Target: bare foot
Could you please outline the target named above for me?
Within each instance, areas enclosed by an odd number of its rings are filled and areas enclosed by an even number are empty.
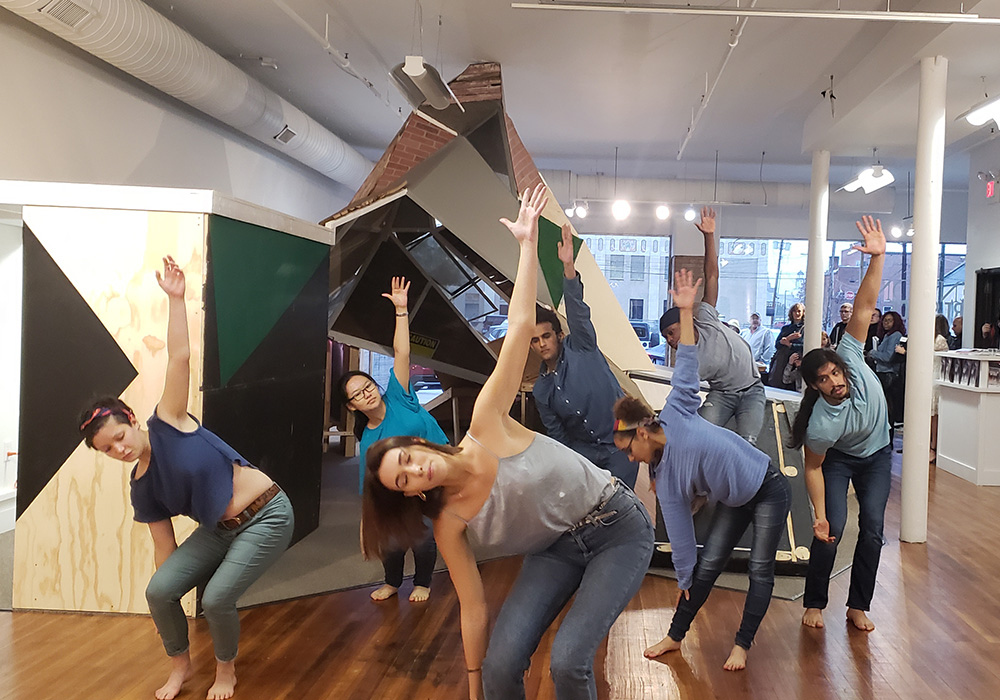
[[[730,671],[734,671],[746,669],[747,650],[735,644],[729,657],[724,664],[723,669]]]
[[[178,695],[183,685],[192,676],[192,669],[190,656],[190,652],[188,651],[171,658],[172,670],[165,684],[154,692],[155,697],[159,700],[171,700]]]
[[[658,657],[665,653],[679,650],[681,646],[681,642],[674,640],[667,635],[658,643],[647,648],[644,652],[644,656],[650,659]]]
[[[415,586],[409,597],[409,602],[423,602],[429,599],[430,589],[423,586]]]
[[[386,600],[397,594],[397,588],[388,584],[384,584],[384,585],[372,592],[370,596],[373,601],[381,601]]]
[[[869,619],[865,611],[848,608],[846,616],[849,621],[858,629],[862,631],[873,631],[875,627],[874,623]]]
[[[235,688],[237,681],[235,670],[235,661],[225,662],[217,661],[217,666],[215,683],[208,691],[206,696],[207,700],[226,700],[233,697]]]
[[[804,613],[802,619],[802,624],[805,626],[815,628],[823,628],[824,626],[822,611],[821,609],[811,608],[807,608]]]

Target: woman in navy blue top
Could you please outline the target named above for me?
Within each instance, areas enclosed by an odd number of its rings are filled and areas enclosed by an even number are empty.
[[[148,523],[154,545],[156,570],[145,592],[150,611],[173,667],[165,684],[154,692],[158,700],[172,700],[193,673],[186,618],[179,599],[197,585],[203,584],[202,607],[212,635],[216,660],[215,682],[207,692],[207,700],[224,700],[233,696],[236,683],[235,660],[238,650],[239,622],[236,600],[288,546],[293,530],[292,504],[278,486],[217,436],[204,428],[187,410],[190,381],[190,354],[185,299],[185,277],[181,269],[170,256],[164,258],[164,272],[156,274],[158,283],[168,297],[167,366],[163,393],[144,431],[130,408],[115,396],[97,400],[82,413],[78,427],[86,445],[122,462],[135,462],[130,481],[135,521]],[[199,522],[199,527],[178,546],[171,517],[183,514]]]
[[[680,591],[677,606],[667,637],[644,651],[649,659],[679,648],[695,616],[707,598],[732,551],[748,527],[753,524],[753,537],[748,568],[750,581],[742,621],[731,653],[723,667],[728,670],[745,669],[747,652],[768,607],[774,582],[775,555],[789,514],[791,495],[789,484],[763,453],[733,432],[711,424],[697,413],[700,405],[698,359],[693,320],[694,301],[700,281],[693,285],[690,270],[676,273],[672,300],[679,309],[681,333],[671,391],[658,420],[644,404],[630,396],[615,402],[615,444],[633,460],[655,465],[655,486],[670,541]],[[707,499],[717,504],[701,555],[697,551],[692,513]]]
[[[410,339],[408,321],[408,295],[409,283],[402,277],[393,277],[390,293],[382,295],[392,302],[395,310],[395,327],[393,340],[394,362],[384,395],[380,395],[378,387],[373,378],[365,372],[354,371],[344,374],[339,383],[341,396],[346,405],[357,414],[359,422],[364,421],[359,443],[359,460],[363,468],[368,447],[378,440],[400,435],[410,435],[420,437],[437,444],[447,444],[447,438],[435,419],[421,405],[410,385]],[[414,565],[413,589],[409,597],[410,602],[422,602],[428,600],[433,571],[437,558],[437,548],[429,532],[413,549]],[[390,548],[381,553],[385,577],[385,583],[370,594],[373,601],[382,601],[394,596],[402,583],[406,548]],[[363,483],[364,468],[360,470]]]

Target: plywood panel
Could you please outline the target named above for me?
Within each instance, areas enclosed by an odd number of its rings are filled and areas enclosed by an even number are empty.
[[[157,285],[154,272],[162,267],[162,257],[170,253],[186,272],[191,359],[190,411],[201,416],[202,295],[204,272],[204,215],[39,207],[24,207],[24,219],[45,248],[88,303],[140,373],[121,396],[142,420],[151,414],[162,390],[166,361],[167,298]],[[15,527],[14,608],[120,612],[146,612],[144,588],[153,570],[153,549],[147,526],[133,522],[127,481],[131,467],[87,449],[81,443],[46,487],[19,518]],[[174,525],[180,541],[195,528],[193,520],[177,518]],[[193,595],[184,602],[188,614],[193,613]],[[73,430],[75,426],[53,426],[53,430]]]

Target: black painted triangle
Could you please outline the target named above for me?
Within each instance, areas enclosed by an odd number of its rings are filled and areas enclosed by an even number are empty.
[[[119,396],[137,375],[137,371],[87,303],[25,223],[23,231],[23,278],[22,339],[18,461],[17,518],[23,513],[80,443],[76,421],[87,402],[100,395]]]

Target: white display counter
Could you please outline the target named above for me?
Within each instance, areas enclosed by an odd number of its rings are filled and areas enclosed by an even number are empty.
[[[979,350],[965,350],[936,353],[935,361],[939,363],[940,377],[936,382],[939,388],[937,466],[978,485],[1000,485],[1000,458],[997,453],[996,442],[1000,432],[1000,352]]]

